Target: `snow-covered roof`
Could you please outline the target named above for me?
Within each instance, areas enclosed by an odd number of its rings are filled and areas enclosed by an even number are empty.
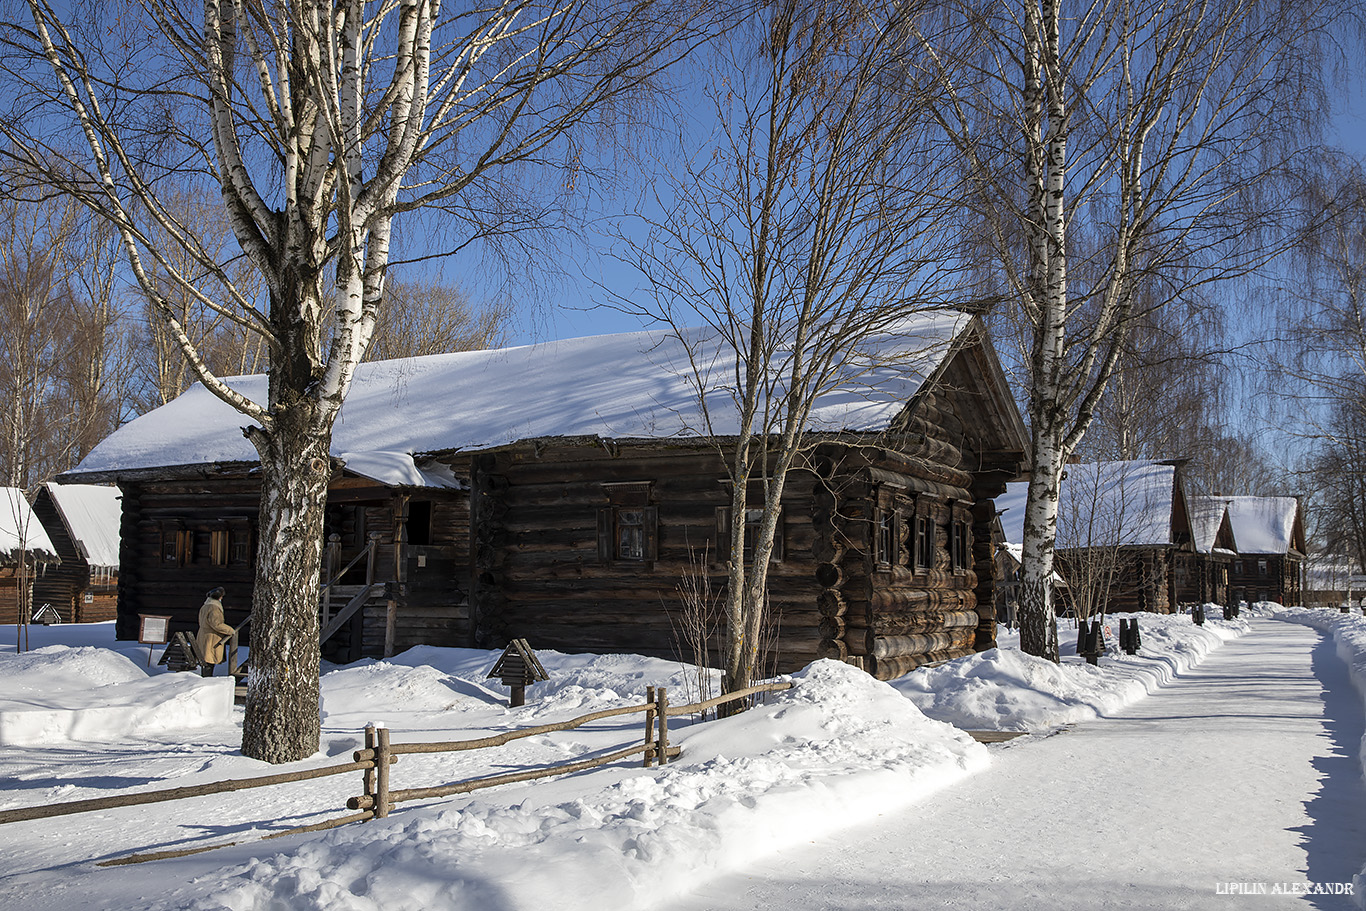
[[[738,415],[732,395],[736,376],[736,352],[711,329],[642,331],[499,349],[444,354],[361,364],[334,429],[332,452],[367,473],[382,462],[390,477],[413,476],[412,454],[494,448],[530,438],[593,437],[618,440],[684,438],[738,433]],[[840,366],[842,383],[817,399],[807,426],[810,430],[868,432],[884,431],[941,364],[972,320],[955,312],[932,312],[910,318],[872,338]],[[257,452],[241,432],[248,419],[197,384],[175,400],[125,425],[98,445],[71,474],[102,474],[185,465],[257,462]],[[266,402],[266,376],[227,378],[226,383],[257,402]],[[698,396],[699,373],[712,425],[708,430]]]
[[[1285,554],[1299,549],[1296,545],[1296,524],[1299,513],[1299,503],[1294,497],[1264,497],[1239,496],[1227,498],[1230,521],[1240,554]]]
[[[13,487],[2,487],[0,491],[0,558],[16,561],[20,550],[27,551],[29,560],[40,562],[58,562],[56,549],[30,505],[23,491]]]
[[[1188,504],[1194,549],[1199,553],[1208,554],[1215,552],[1215,542],[1227,511],[1228,498],[1220,497],[1199,496],[1190,498]]]
[[[1066,465],[1060,495],[1056,545],[1060,549],[1113,546],[1158,546],[1172,543],[1177,469],[1172,465],[1149,461],[1122,461]],[[1006,541],[1010,543],[1022,543],[1028,482],[1008,483],[1006,492],[996,500]]]
[[[117,568],[119,564],[119,538],[121,515],[120,491],[115,487],[79,484],[59,484],[50,482],[45,485],[78,551],[91,567]]]

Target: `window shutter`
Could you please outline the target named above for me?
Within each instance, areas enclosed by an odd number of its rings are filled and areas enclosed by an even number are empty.
[[[776,562],[782,562],[784,558],[785,518],[783,508],[779,506],[777,518],[771,561]]]
[[[644,543],[643,552],[643,559],[647,562],[652,562],[658,559],[658,527],[657,507],[649,506],[642,509]]]
[[[725,562],[731,559],[731,510],[729,506],[715,508],[715,519],[717,540],[716,545],[716,558],[718,562]]]
[[[611,562],[615,551],[614,532],[614,507],[600,507],[597,511],[597,546],[599,562],[606,563]]]

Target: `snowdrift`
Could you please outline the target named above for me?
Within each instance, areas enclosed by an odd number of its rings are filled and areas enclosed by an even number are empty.
[[[1059,632],[1065,661],[1060,665],[1010,649],[994,649],[931,668],[918,669],[891,684],[930,717],[970,730],[1039,732],[1108,715],[1144,697],[1198,663],[1226,640],[1245,634],[1250,628],[1245,617],[1229,621],[1209,619],[1203,627],[1194,625],[1188,615],[1109,614],[1106,652],[1097,668],[1075,658],[1075,633],[1064,625]],[[1118,619],[1139,617],[1143,647],[1136,656],[1125,655],[1118,647]],[[1216,605],[1207,605],[1211,619],[1221,609]],[[1249,617],[1258,614],[1256,610],[1242,612]]]
[[[214,874],[215,892],[190,906],[209,911],[287,907],[296,911],[406,911],[554,907],[564,909],[640,909],[695,886],[699,879],[734,870],[769,852],[910,804],[918,798],[986,766],[987,750],[957,730],[926,718],[891,688],[839,662],[819,661],[793,677],[795,688],[740,716],[678,731],[682,760],[661,769],[626,772],[619,768],[596,789],[578,788],[572,799],[557,800],[565,782],[492,795],[410,809],[395,818],[346,829]],[[572,683],[560,687],[560,697],[582,684]]]
[[[24,654],[0,655],[0,678],[5,682],[0,694],[0,745],[36,745],[75,741],[107,741],[228,723],[232,721],[234,684],[230,678],[208,679],[189,674],[150,676],[125,656],[102,648],[49,646]]]

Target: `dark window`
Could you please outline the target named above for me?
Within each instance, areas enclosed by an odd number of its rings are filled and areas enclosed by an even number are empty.
[[[252,561],[252,534],[250,525],[244,518],[232,524],[229,529],[228,538],[228,562],[233,565],[249,565]]]
[[[960,519],[955,519],[952,524],[951,533],[951,550],[952,566],[955,572],[964,572],[970,567],[970,532],[968,523]]]
[[[407,544],[425,546],[432,544],[432,525],[433,503],[429,501],[410,501],[406,529]]]
[[[1238,574],[1242,574],[1244,570],[1243,560],[1237,560],[1234,564],[1234,573]]]
[[[193,560],[194,531],[165,525],[162,530],[161,550],[162,554],[162,564],[166,566],[185,566]]]
[[[933,568],[934,537],[934,525],[932,517],[927,515],[916,515],[915,520],[915,569],[921,571]]]
[[[650,506],[601,507],[598,512],[598,547],[599,559],[603,562],[651,562],[657,559],[657,508]]]
[[[1265,559],[1258,559],[1258,576],[1264,576],[1268,575],[1268,561]]]
[[[898,515],[895,509],[878,509],[875,514],[875,537],[874,546],[875,560],[878,565],[889,566],[897,564],[900,556],[899,552]]]
[[[716,512],[717,548],[718,558],[722,563],[731,559],[731,507],[717,507]],[[744,560],[748,563],[753,561],[755,548],[759,537],[764,513],[764,509],[747,509],[743,538]],[[772,551],[770,558],[771,562],[781,562],[784,557],[784,516],[780,507],[778,514]]]

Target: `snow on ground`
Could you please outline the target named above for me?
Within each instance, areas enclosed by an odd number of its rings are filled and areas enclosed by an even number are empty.
[[[153,679],[123,654],[91,646],[72,648],[56,645],[21,654],[0,654],[0,678],[6,682],[0,694],[0,745],[47,744],[64,740],[103,741],[230,722],[233,709],[233,682],[230,678],[207,679],[186,673]]]
[[[1300,623],[1332,635],[1338,656],[1346,663],[1350,677],[1361,698],[1366,702],[1366,618],[1361,614],[1328,609],[1292,608],[1279,608],[1275,613],[1277,619]],[[1366,908],[1366,866],[1354,878],[1358,907]],[[1366,735],[1359,743],[1358,758],[1364,774],[1366,776]]]
[[[1075,627],[1061,620],[1059,632],[1063,663],[1056,664],[1018,652],[1018,633],[1000,636],[1002,647],[934,667],[918,669],[891,684],[929,716],[966,729],[1040,732],[1110,714],[1138,700],[1200,662],[1212,649],[1249,631],[1248,617],[1268,614],[1271,606],[1263,604],[1241,612],[1239,619],[1223,621],[1218,605],[1206,605],[1207,620],[1203,626],[1193,624],[1189,615],[1109,614],[1106,623],[1106,652],[1096,667],[1076,656]],[[1136,655],[1128,656],[1119,649],[1117,632],[1121,618],[1139,618],[1142,646]]]
[[[671,739],[684,749],[679,762],[646,770],[635,759],[582,773],[433,801],[401,804],[388,819],[262,842],[264,835],[345,815],[344,799],[359,792],[360,774],[187,801],[0,826],[0,901],[10,908],[55,911],[76,907],[193,909],[431,909],[635,908],[653,905],[773,852],[883,814],[893,814],[989,765],[988,750],[917,708],[974,727],[1043,730],[1132,701],[1191,665],[1247,624],[1212,620],[1200,631],[1185,617],[1144,617],[1142,656],[1106,655],[1098,672],[1070,656],[1050,675],[1014,651],[990,652],[914,674],[891,687],[836,662],[818,662],[792,677],[795,687],[738,717],[699,724],[671,721]],[[173,723],[160,725],[129,712],[124,695],[191,685],[210,691],[224,683],[147,668],[147,646],[112,642],[112,625],[32,628],[33,652],[16,657],[12,627],[0,633],[0,710],[38,709],[47,689],[49,708],[111,719],[100,730],[74,725],[33,733],[25,745],[0,744],[0,809],[251,776],[278,771],[239,754],[241,710],[176,708]],[[539,654],[552,679],[529,689],[527,706],[506,708],[506,688],[485,678],[497,652],[422,647],[393,658],[328,669],[323,678],[322,751],[295,769],[348,761],[368,721],[387,724],[395,742],[475,738],[642,700],[646,685],[667,685],[676,704],[696,694],[696,669],[636,656]],[[423,787],[585,757],[642,741],[643,720],[633,715],[525,740],[491,751],[402,757],[392,770],[394,788]],[[190,857],[103,869],[94,863],[135,853],[228,843],[237,845]]]

